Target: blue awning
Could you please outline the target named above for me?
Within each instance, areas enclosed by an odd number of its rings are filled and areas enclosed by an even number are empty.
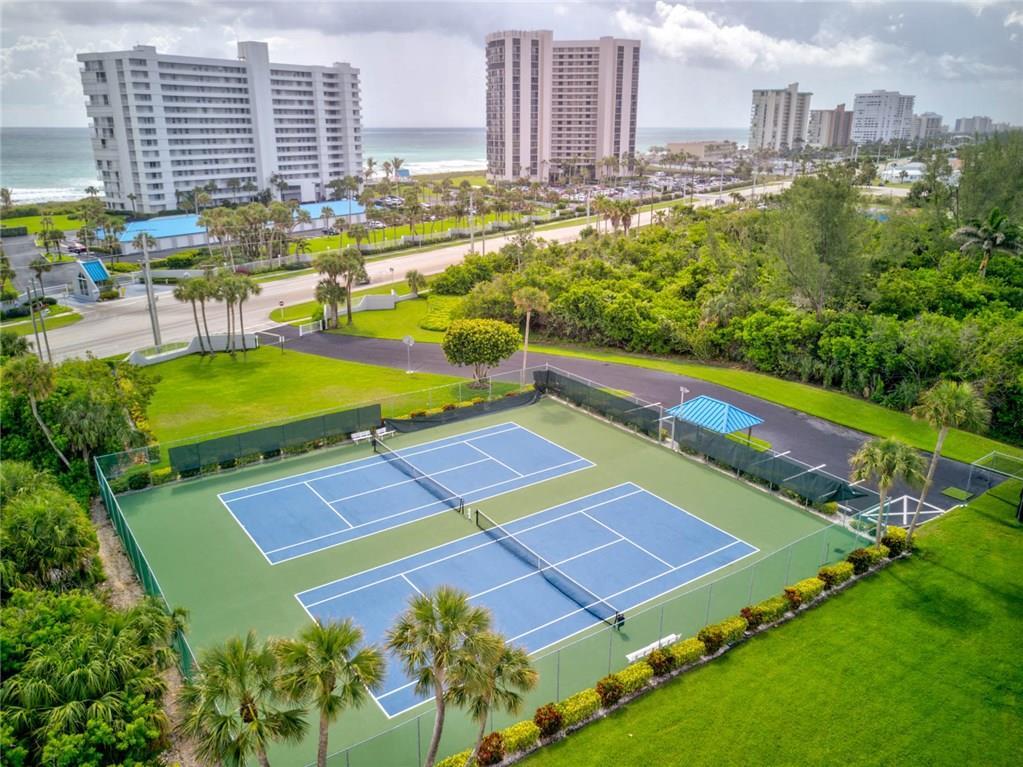
[[[678,406],[668,409],[667,413],[719,433],[726,434],[749,429],[764,422],[763,419],[726,402],[705,395],[701,395]]]
[[[86,273],[94,283],[98,283],[110,280],[110,276],[102,262],[97,259],[93,260],[83,261],[80,262]]]

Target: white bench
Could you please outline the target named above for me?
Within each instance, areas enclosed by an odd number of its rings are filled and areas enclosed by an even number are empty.
[[[351,434],[351,438],[353,442],[357,444],[363,441],[370,440],[373,435],[371,431],[367,430],[363,431],[357,432]]]
[[[382,440],[396,433],[395,430],[384,427],[375,430],[375,435],[378,439]]]
[[[647,656],[652,652],[657,649],[668,646],[678,641],[679,637],[675,634],[669,634],[669,635],[646,646],[626,655],[627,660],[631,663]]]

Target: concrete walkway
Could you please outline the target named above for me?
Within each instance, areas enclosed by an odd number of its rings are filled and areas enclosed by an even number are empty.
[[[548,364],[605,386],[628,391],[645,400],[668,407],[678,404],[681,385],[688,389],[687,398],[705,394],[734,404],[763,418],[765,423],[753,429],[754,436],[768,440],[776,450],[842,477],[849,475],[849,459],[870,435],[709,382],[665,372],[615,363],[531,353],[527,359],[530,366]],[[295,327],[281,326],[273,330],[289,338],[287,348],[323,356],[401,369],[406,368],[406,349],[400,341],[318,333],[299,338]],[[966,489],[970,466],[950,459],[941,459],[928,501],[938,507],[949,508],[958,502],[940,494],[949,485]],[[412,367],[418,371],[467,377],[469,369],[450,366],[438,344],[418,343],[412,349]],[[504,363],[495,373],[519,370],[522,364],[521,351]],[[896,486],[892,496],[917,493],[907,487]]]

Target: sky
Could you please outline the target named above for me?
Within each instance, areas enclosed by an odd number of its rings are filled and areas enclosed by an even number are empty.
[[[364,126],[373,127],[482,126],[484,117],[484,36],[499,29],[552,29],[557,40],[615,35],[642,41],[638,121],[641,127],[728,127],[748,125],[751,89],[783,87],[792,82],[813,93],[812,108],[832,108],[843,101],[851,108],[854,94],[878,88],[916,94],[916,112],[938,112],[950,123],[959,116],[988,115],[998,121],[1023,124],[1023,4],[976,0],[965,2],[710,2],[345,2],[190,0],[48,2],[44,0],[1,0],[0,5],[0,124],[7,126],[87,126],[76,52],[130,49],[134,44],[150,44],[163,53],[234,58],[237,40],[267,40],[273,62],[304,64],[348,62],[361,69]]]

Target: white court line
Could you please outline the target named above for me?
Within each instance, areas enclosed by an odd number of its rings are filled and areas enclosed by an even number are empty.
[[[337,543],[317,549],[313,552],[306,552],[280,560],[272,564],[278,564],[283,562],[350,542],[366,536],[397,528],[402,525],[422,520],[438,514],[451,512],[449,507],[423,517],[419,517],[408,522],[390,526],[364,535],[346,539]],[[516,477],[469,491],[466,495],[498,487],[525,478],[559,469],[578,462],[574,460],[565,464],[549,467],[533,473]],[[544,478],[523,485],[515,486],[515,490],[523,489],[551,479],[557,479],[595,466],[590,462],[586,461],[586,465],[550,477]],[[377,524],[382,521],[409,514],[430,507],[433,503],[400,512],[357,525],[351,529],[355,529]],[[334,536],[348,530],[325,534],[265,552],[271,554]],[[497,492],[490,495],[478,498],[473,498],[473,502],[480,502],[501,494]]]
[[[423,593],[403,572],[400,577],[420,595]]]
[[[300,479],[311,474],[316,474],[324,469],[315,470],[230,491],[217,495],[227,495],[291,479],[297,480],[289,483],[231,498],[227,502],[231,502],[269,493],[306,483],[313,482],[344,474],[373,468],[381,465],[381,460],[373,460],[374,456],[356,459],[340,463],[326,469],[357,463],[362,465],[305,479]],[[466,443],[465,438],[421,450],[416,449],[428,445],[434,444],[443,440],[436,440],[411,446],[395,452],[405,458],[458,446]],[[482,436],[490,436],[517,430],[517,424],[511,424],[511,428],[499,430]],[[494,428],[509,424],[497,424]]]
[[[327,502],[331,504],[379,492],[379,491],[411,483],[418,482],[414,479],[410,478],[397,482],[381,486],[340,498]],[[467,463],[451,468],[429,474],[423,473],[430,478],[460,469],[464,467],[486,462],[488,459],[485,458]]]
[[[592,520],[594,522],[617,535],[625,537],[632,545],[646,554],[662,563],[667,567],[672,568],[672,564],[649,551],[645,547],[641,546],[633,540],[619,531],[607,525],[586,512],[583,512],[585,516]]]
[[[274,563],[270,560],[268,555],[255,540],[245,526],[234,513],[228,504],[218,495],[218,499],[227,510],[234,520],[268,563],[272,566]]]
[[[474,445],[472,440],[467,440],[466,444],[475,451],[485,456],[489,459],[502,466],[518,476],[521,477],[522,473],[506,464],[484,450]]]
[[[315,495],[338,517],[350,528],[352,527],[351,523],[332,506],[331,502],[328,501],[309,484],[309,482],[304,482],[305,486]]]
[[[442,548],[478,536],[483,536],[488,539],[480,544],[401,571],[403,573],[412,573],[499,542],[487,536],[484,531],[477,531],[470,535],[433,548]],[[629,494],[593,504],[582,509],[577,509],[558,516],[516,531],[516,535],[544,527],[589,509],[598,507],[625,498],[643,490],[637,490]],[[309,604],[310,607],[318,605],[382,583],[392,579],[394,574]],[[297,596],[329,586],[395,563],[374,567],[301,592]],[[406,558],[410,559],[417,558],[426,553],[429,549]],[[543,514],[551,509],[545,509],[528,516],[534,516]],[[599,492],[604,493],[622,486],[612,487]],[[583,496],[580,500],[600,494],[595,492],[589,496]]]

